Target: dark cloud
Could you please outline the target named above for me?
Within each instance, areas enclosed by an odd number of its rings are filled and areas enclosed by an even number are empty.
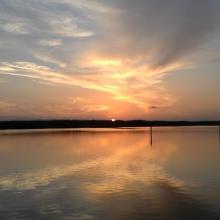
[[[117,31],[122,31],[127,47],[130,48],[133,53],[154,54],[153,55],[150,61],[154,67],[158,67],[165,66],[179,60],[189,54],[209,40],[220,27],[220,0],[135,0],[118,0],[113,3],[123,12],[119,15]]]

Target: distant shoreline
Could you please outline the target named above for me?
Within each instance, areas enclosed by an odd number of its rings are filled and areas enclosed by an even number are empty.
[[[167,127],[190,126],[220,126],[220,121],[157,121],[135,120],[130,120],[126,121],[120,120],[113,121],[109,120],[26,120],[28,121],[22,120],[24,121],[0,121],[0,130],[23,129],[51,129],[74,128],[109,128],[132,127]]]

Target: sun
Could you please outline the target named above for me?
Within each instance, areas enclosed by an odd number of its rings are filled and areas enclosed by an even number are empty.
[[[113,122],[117,121],[115,119],[111,119],[112,123]]]

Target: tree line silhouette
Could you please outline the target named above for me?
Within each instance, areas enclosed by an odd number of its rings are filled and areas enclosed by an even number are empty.
[[[157,121],[135,120],[131,120],[127,121],[119,120],[114,121],[114,122],[110,120],[24,120],[22,121],[0,121],[0,128],[1,130],[6,129],[42,129],[65,128],[110,128],[133,127],[155,127],[176,126],[220,126],[220,121]]]

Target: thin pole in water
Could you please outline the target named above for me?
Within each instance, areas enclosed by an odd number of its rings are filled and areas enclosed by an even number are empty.
[[[153,130],[151,125],[150,130],[150,144],[152,147],[153,141]]]

